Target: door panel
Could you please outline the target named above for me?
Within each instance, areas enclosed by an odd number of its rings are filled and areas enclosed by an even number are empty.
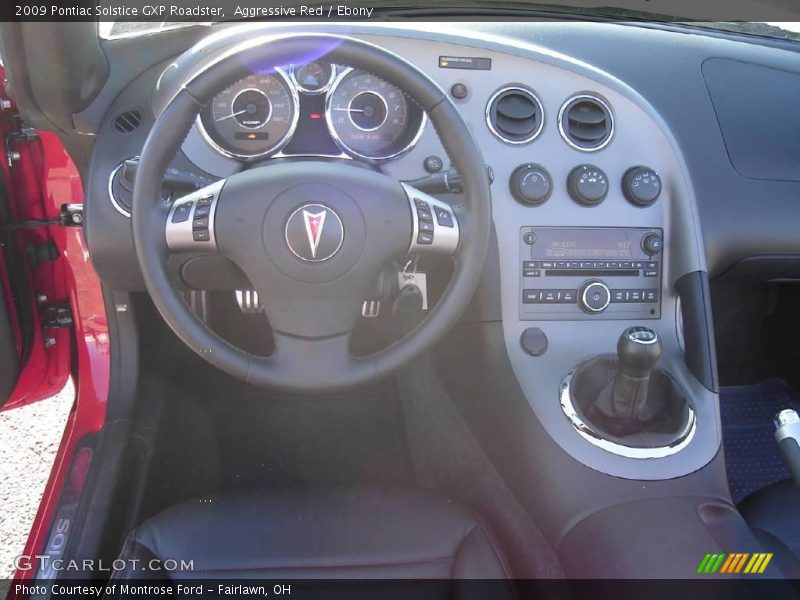
[[[4,403],[10,396],[16,385],[19,373],[19,360],[16,347],[14,334],[8,312],[7,305],[8,290],[5,283],[6,277],[0,278],[2,289],[0,296],[0,404]],[[4,268],[0,265],[0,269],[5,276]]]

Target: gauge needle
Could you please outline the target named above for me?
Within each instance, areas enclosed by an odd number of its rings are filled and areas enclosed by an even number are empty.
[[[361,113],[365,112],[365,109],[358,109],[346,108],[334,107],[333,110],[338,111]]]
[[[216,120],[217,123],[221,122],[230,118],[232,118],[238,116],[247,112],[247,111],[248,110],[245,109],[238,111],[225,116]]]

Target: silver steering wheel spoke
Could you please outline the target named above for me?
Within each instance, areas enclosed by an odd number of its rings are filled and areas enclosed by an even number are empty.
[[[214,227],[214,222],[219,196],[226,180],[222,179],[210,185],[192,192],[176,200],[169,211],[165,228],[165,233],[168,249],[175,253],[186,252],[217,253],[217,246]]]
[[[438,199],[407,184],[402,183],[410,208],[412,216],[412,232],[409,249],[409,254],[415,255],[428,254],[438,254],[451,255],[455,253],[459,246],[460,236],[459,224],[454,210],[451,205]]]

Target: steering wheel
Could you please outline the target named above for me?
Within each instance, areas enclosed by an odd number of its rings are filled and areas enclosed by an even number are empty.
[[[161,316],[185,344],[213,365],[235,377],[257,386],[300,392],[342,389],[390,374],[441,339],[457,321],[473,295],[485,261],[491,226],[490,189],[484,160],[463,119],[439,86],[414,66],[386,50],[362,41],[333,35],[305,34],[246,40],[192,76],[158,116],[141,152],[133,193],[132,228],[136,252],[146,287]],[[459,210],[390,177],[363,167],[320,161],[285,162],[244,171],[180,198],[169,208],[160,200],[160,183],[202,107],[220,90],[251,74],[302,61],[311,57],[367,71],[397,86],[427,114],[462,181],[464,201]],[[219,253],[234,262],[248,276],[267,313],[276,346],[269,357],[254,356],[220,338],[195,316],[171,281],[166,265],[170,252]],[[450,283],[426,319],[402,339],[376,353],[356,359],[348,347],[365,298],[369,298],[383,269],[394,260],[427,253],[452,254],[455,267]]]

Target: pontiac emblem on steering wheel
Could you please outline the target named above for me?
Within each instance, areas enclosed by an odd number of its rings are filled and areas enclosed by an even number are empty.
[[[286,224],[285,235],[287,246],[293,254],[302,260],[309,262],[322,262],[329,259],[335,255],[341,247],[344,237],[344,229],[339,215],[330,208],[319,204],[307,204],[297,208],[289,217]]]

